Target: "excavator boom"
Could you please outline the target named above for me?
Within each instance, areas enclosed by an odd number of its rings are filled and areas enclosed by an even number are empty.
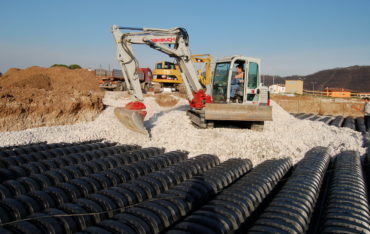
[[[188,45],[189,41],[188,35],[185,29],[181,28],[164,29],[152,28],[144,28],[122,27],[114,25],[112,31],[117,47],[117,57],[124,75],[127,88],[135,98],[135,101],[139,101],[143,105],[134,105],[130,103],[123,108],[115,108],[116,117],[128,128],[137,132],[146,133],[143,123],[145,115],[145,105],[140,101],[143,101],[143,96],[137,71],[139,65],[132,48],[132,44],[143,44],[168,55],[176,59],[178,65],[180,66],[181,72],[189,101],[199,108],[205,105],[205,96],[197,93],[204,93],[203,88],[198,79],[197,74]],[[124,33],[121,30],[129,31]],[[134,113],[139,111],[141,114]]]

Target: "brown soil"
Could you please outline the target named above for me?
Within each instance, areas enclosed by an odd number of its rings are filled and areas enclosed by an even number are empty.
[[[155,96],[155,100],[157,104],[163,107],[170,107],[175,106],[178,102],[180,100],[174,97],[170,94],[164,93],[160,94],[156,94]]]
[[[9,131],[20,130],[35,127],[57,125],[70,124],[82,121],[89,121],[94,119],[103,109],[103,105],[102,100],[104,93],[99,90],[97,80],[93,72],[90,72],[84,69],[71,70],[63,67],[45,68],[34,66],[23,70],[14,68],[8,70],[0,80],[0,131]]]
[[[291,96],[275,95],[271,95],[271,100],[273,100],[289,113],[303,113],[325,115],[331,115],[336,116],[340,115],[345,116],[351,116],[356,117],[363,116],[363,108],[364,102],[358,99],[354,99],[348,98],[349,99],[339,98],[320,97],[310,96]]]

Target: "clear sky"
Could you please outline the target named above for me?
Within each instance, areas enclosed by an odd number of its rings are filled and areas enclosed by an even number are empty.
[[[190,36],[190,45],[192,53],[211,53],[215,59],[223,56],[239,54],[262,59],[262,69],[264,74],[284,75],[305,75],[324,69],[356,65],[370,65],[370,0],[313,0],[309,1],[287,0],[204,1],[198,0],[175,1],[163,1],[87,0],[0,0],[0,73],[12,67],[24,68],[34,65],[47,67],[55,63],[70,64],[79,64],[86,68],[118,68],[118,63],[115,58],[116,50],[110,29],[112,25],[143,27],[170,28],[179,26],[186,28]],[[165,55],[144,46],[136,46],[140,66],[153,68],[156,61],[167,59]]]

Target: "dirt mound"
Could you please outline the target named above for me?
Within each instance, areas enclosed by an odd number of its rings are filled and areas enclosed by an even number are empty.
[[[88,71],[84,69],[69,70],[68,68],[62,67],[45,68],[34,66],[23,70],[14,68],[9,69],[3,76],[0,80],[0,86],[4,88],[5,87],[10,87],[19,86],[23,88],[25,84],[26,85],[32,83],[40,82],[43,84],[41,86],[45,85],[49,82],[55,90],[64,91],[70,91],[74,90],[83,91],[99,91],[97,80],[93,72]],[[40,88],[36,86],[35,88]]]
[[[97,80],[93,72],[82,69],[72,70],[62,67],[44,68],[35,66],[23,70],[14,68],[8,70],[0,80],[0,131],[6,131],[19,130],[34,127],[69,124],[84,121],[93,120],[103,109],[103,105],[102,100],[104,93],[99,90]]]
[[[179,99],[175,97],[170,94],[162,93],[164,94],[159,94],[155,95],[155,100],[158,105],[164,107],[170,107],[174,106],[178,103]]]
[[[42,74],[37,74],[29,76],[27,79],[21,80],[19,81],[14,83],[14,86],[21,88],[34,88],[39,89],[50,90],[52,89],[51,80],[49,76]]]

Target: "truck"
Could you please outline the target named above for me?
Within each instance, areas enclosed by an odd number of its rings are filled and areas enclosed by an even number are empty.
[[[103,75],[101,79],[99,81],[99,87],[104,90],[113,91],[123,91],[127,90],[127,87],[125,82],[125,78],[123,75],[122,71],[117,69],[113,69],[112,72],[108,72],[96,71],[96,75]],[[152,78],[153,78],[152,72],[150,68],[139,68],[138,70],[137,68],[137,73],[140,83],[142,90],[142,91],[147,92],[151,87]]]

